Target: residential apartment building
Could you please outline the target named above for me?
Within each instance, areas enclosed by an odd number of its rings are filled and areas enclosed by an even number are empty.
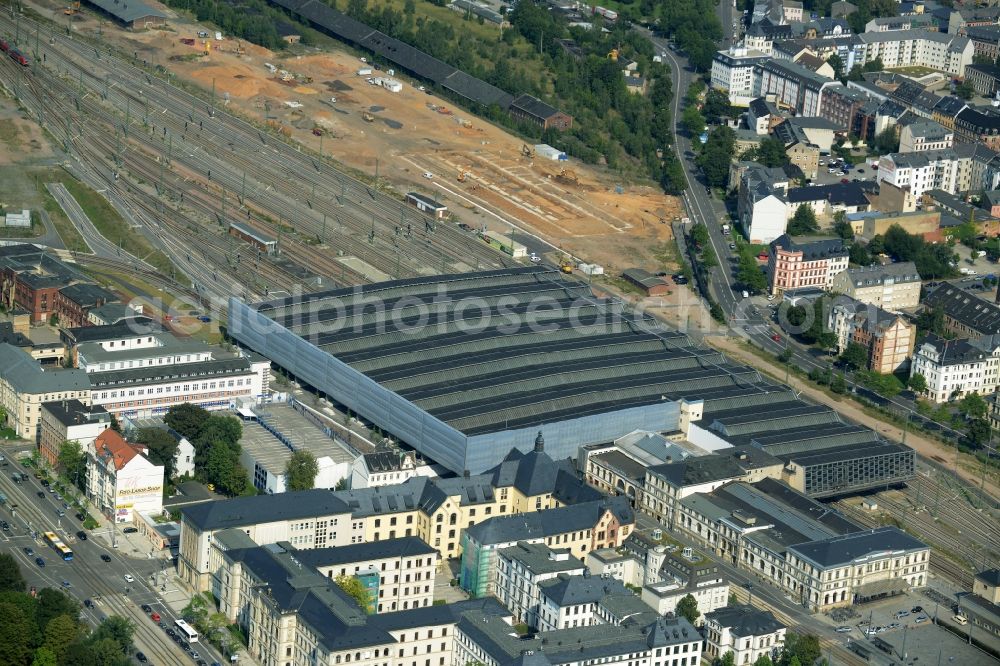
[[[512,614],[515,621],[523,623],[534,629],[539,629],[539,586],[544,582],[555,578],[562,574],[577,576],[584,574],[585,566],[581,560],[572,556],[567,549],[554,550],[542,543],[519,542],[513,546],[498,550],[494,594]]]
[[[770,243],[767,271],[769,278],[769,293],[777,296],[790,289],[813,286],[827,290],[831,288],[835,276],[847,269],[849,251],[841,239],[794,240],[785,233]]]
[[[297,550],[295,556],[298,561],[330,579],[335,579],[341,576],[355,577],[362,581],[370,596],[370,602],[366,610],[370,613],[387,613],[431,606],[434,599],[434,580],[440,561],[439,553],[417,537],[410,536],[367,543],[360,543],[331,547]]]
[[[975,58],[977,56],[984,61],[990,61],[995,62],[1000,55],[1000,26],[996,25],[990,26],[979,26],[969,27],[965,29],[965,36],[969,38],[973,45],[973,54]]]
[[[980,143],[995,151],[1000,151],[1000,113],[988,107],[975,108],[967,107],[955,116],[955,136],[956,142],[973,143]]]
[[[900,137],[899,153],[906,153],[919,152],[931,150],[940,150],[952,147],[954,140],[954,132],[933,120],[921,119],[916,121],[901,125],[899,139]]]
[[[833,123],[839,130],[857,134],[860,137],[864,138],[866,132],[858,134],[854,131],[855,121],[864,105],[871,99],[866,94],[858,90],[836,83],[829,86],[824,87],[820,107],[820,116]]]
[[[417,476],[425,476],[432,477],[437,475],[432,468],[423,461],[415,451],[385,450],[362,455],[356,458],[352,466],[351,483],[351,488],[356,489],[397,484]]]
[[[14,430],[18,437],[34,442],[38,442],[43,403],[75,399],[86,405],[91,403],[91,384],[86,373],[75,369],[44,369],[30,354],[4,341],[0,346],[0,405],[6,415],[6,426]]]
[[[554,578],[542,582],[539,587],[538,627],[541,633],[580,627],[587,627],[605,624],[617,625],[627,617],[655,619],[657,614],[621,582],[615,579],[595,577],[586,571],[580,575],[559,574]]]
[[[898,188],[908,188],[913,197],[919,199],[927,190],[940,189],[953,194],[958,191],[959,175],[959,159],[953,148],[912,153],[892,153],[879,158],[878,177],[879,182],[887,182]]]
[[[849,297],[861,303],[873,305],[891,312],[896,312],[917,306],[920,300],[921,278],[913,262],[898,262],[893,264],[850,268],[841,272],[834,277],[831,287],[832,291]]]
[[[758,609],[750,605],[742,604],[705,613],[706,656],[713,659],[720,659],[729,652],[733,652],[734,662],[737,666],[755,664],[760,657],[776,658],[783,648],[787,627],[777,620],[771,612]]]
[[[752,98],[774,94],[777,106],[792,109],[800,116],[819,116],[821,111],[822,93],[825,88],[836,83],[833,80],[819,75],[800,65],[789,61],[771,59],[757,64],[755,68]]]
[[[974,338],[946,339],[930,334],[916,350],[911,367],[911,375],[920,374],[925,378],[927,389],[921,394],[936,403],[944,403],[970,394],[991,395],[1000,385],[1000,336],[991,335]]]
[[[747,106],[755,98],[752,94],[754,85],[754,68],[757,64],[768,60],[770,56],[760,51],[735,46],[725,50],[718,51],[713,59],[711,71],[711,87],[716,90],[722,91],[728,94],[730,103],[735,106]]]
[[[974,295],[959,287],[945,282],[926,294],[924,300],[925,307],[940,309],[943,315],[946,329],[955,336],[973,338],[996,334],[1000,333],[1000,306]]]
[[[635,515],[625,498],[616,497],[521,515],[494,517],[469,527],[462,533],[461,570],[460,581],[462,588],[476,597],[495,593],[497,564],[499,551],[513,546],[522,541],[530,543],[543,543],[551,548],[567,550],[574,556],[582,559],[587,553],[597,549],[620,546],[633,530]]]
[[[984,97],[990,98],[995,97],[1000,88],[1000,67],[994,65],[983,64],[979,65],[970,65],[966,71],[966,79],[971,82],[976,92]]]
[[[87,452],[87,496],[102,513],[116,523],[129,523],[134,521],[137,513],[158,514],[162,512],[164,476],[164,466],[152,463],[147,457],[148,449],[143,445],[128,443],[114,430],[108,429],[97,436]]]
[[[886,69],[920,66],[946,72],[954,77],[962,77],[965,73],[965,67],[971,64],[974,51],[972,43],[967,37],[918,29],[862,33],[855,37],[853,52],[853,64],[862,65],[880,58]]]
[[[700,492],[709,492],[729,482],[742,478],[747,473],[731,456],[711,455],[691,458],[682,461],[650,467],[646,472],[645,488],[640,509],[671,530],[676,523],[681,499]]]
[[[61,444],[67,441],[79,442],[85,452],[100,433],[111,427],[111,416],[103,407],[88,405],[76,399],[70,399],[43,403],[41,407],[41,413],[39,433],[39,454],[54,468],[57,464]]]
[[[867,352],[867,369],[884,374],[894,373],[908,363],[915,342],[916,327],[898,314],[892,314],[875,305],[862,303],[846,296],[840,296],[830,310],[827,325],[838,338],[838,352],[843,352],[850,343],[861,345]]]
[[[717,563],[690,548],[679,549],[673,546],[673,553],[661,544],[646,549],[647,556],[646,560],[657,573],[646,576],[646,582],[642,586],[641,599],[661,615],[676,613],[677,604],[688,595],[693,597],[702,616],[695,621],[695,625],[702,625],[705,614],[726,606],[729,600],[729,584],[722,574]],[[627,552],[634,552],[630,541],[624,545]]]
[[[740,163],[742,173],[739,176],[737,208],[738,218],[746,236],[753,243],[768,243],[783,234],[787,225],[787,207],[786,196],[789,180],[781,169],[769,169],[753,163]]]

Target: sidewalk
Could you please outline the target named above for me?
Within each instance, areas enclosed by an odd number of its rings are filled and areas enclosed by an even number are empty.
[[[868,414],[860,404],[848,398],[839,399],[833,398],[811,382],[790,374],[787,383],[794,389],[817,403],[827,405],[852,420],[868,427],[897,442],[902,442],[903,430],[892,423],[888,423]],[[911,431],[906,434],[906,445],[914,450],[921,456],[934,461],[952,470],[963,480],[978,488],[981,480],[980,475],[956,464],[957,450]],[[713,336],[704,338],[707,344],[725,353],[734,359],[758,369],[766,369],[779,377],[786,372],[783,367],[766,362],[740,344],[726,337]],[[991,479],[986,479],[983,489],[995,498],[1000,496],[1000,488]]]

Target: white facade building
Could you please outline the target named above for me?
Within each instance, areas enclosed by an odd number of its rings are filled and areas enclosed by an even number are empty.
[[[942,403],[970,394],[989,395],[1000,386],[1000,336],[986,336],[982,338],[949,340],[930,334],[914,353],[911,365],[911,375],[921,374],[928,384],[924,395],[933,402]]]
[[[394,450],[392,451],[377,451],[373,453],[361,455],[354,460],[351,471],[351,488],[355,489],[398,484],[417,476],[436,477],[437,473],[419,458],[416,452],[410,451]]]
[[[155,514],[162,512],[164,467],[147,460],[145,446],[127,443],[116,431],[108,429],[97,437],[88,451],[87,462],[87,495],[105,515],[112,517],[115,523],[128,523],[134,520],[136,512]]]
[[[886,69],[905,67],[920,66],[941,71],[957,77],[964,77],[966,65],[972,64],[974,45],[967,37],[944,33],[918,29],[863,33],[857,36],[853,52],[852,65],[862,65],[880,58]]]
[[[960,160],[953,149],[946,149],[911,153],[894,153],[882,156],[879,160],[878,177],[879,182],[887,182],[898,188],[909,188],[911,195],[918,200],[927,190],[940,189],[952,194],[956,194],[959,181],[959,172]]]
[[[727,652],[732,652],[736,666],[745,666],[754,664],[761,656],[776,657],[783,647],[787,628],[775,619],[771,611],[762,611],[748,605],[740,605],[705,613],[706,656],[713,659],[722,658]]]
[[[726,92],[729,96],[730,105],[738,106],[747,106],[753,98],[754,70],[755,65],[768,59],[768,55],[760,51],[739,47],[731,47],[730,49],[718,51],[713,60],[711,71],[711,85],[713,89]]]
[[[583,574],[585,568],[582,562],[565,550],[553,550],[544,544],[520,542],[515,546],[498,551],[496,563],[497,570],[494,594],[512,613],[515,621],[524,623],[533,628],[537,628],[539,620],[539,584],[555,578],[560,574],[579,575]]]

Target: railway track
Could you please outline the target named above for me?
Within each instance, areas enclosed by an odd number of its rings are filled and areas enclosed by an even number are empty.
[[[354,256],[382,272],[397,277],[502,265],[503,261],[489,248],[450,225],[437,225],[402,202],[355,179],[326,160],[315,157],[224,111],[212,109],[203,101],[98,48],[40,26],[41,34],[50,42],[42,49],[47,63],[39,71],[49,68],[62,73],[63,93],[88,99],[96,97],[122,119],[121,133],[160,153],[160,158],[193,174],[211,195],[236,197],[240,211],[260,212],[256,222],[273,234],[279,224],[293,226],[300,236],[316,238],[339,254]],[[358,283],[365,276],[354,273],[325,253],[296,248],[288,253],[302,256],[313,270],[323,270],[329,277],[339,275]],[[159,146],[133,127],[138,122],[149,123],[150,133],[159,136]],[[0,13],[0,29],[11,30],[11,18]],[[63,131],[68,138],[74,134],[69,125]],[[34,22],[21,20],[29,30]],[[66,83],[76,81],[76,90]],[[184,196],[192,196],[193,185]]]

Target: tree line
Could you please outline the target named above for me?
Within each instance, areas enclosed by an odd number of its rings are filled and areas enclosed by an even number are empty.
[[[132,663],[131,655],[134,626],[130,620],[115,615],[104,618],[94,630],[80,620],[81,603],[61,590],[49,588],[29,590],[16,559],[10,553],[0,553],[0,663],[9,666],[127,666]]]

